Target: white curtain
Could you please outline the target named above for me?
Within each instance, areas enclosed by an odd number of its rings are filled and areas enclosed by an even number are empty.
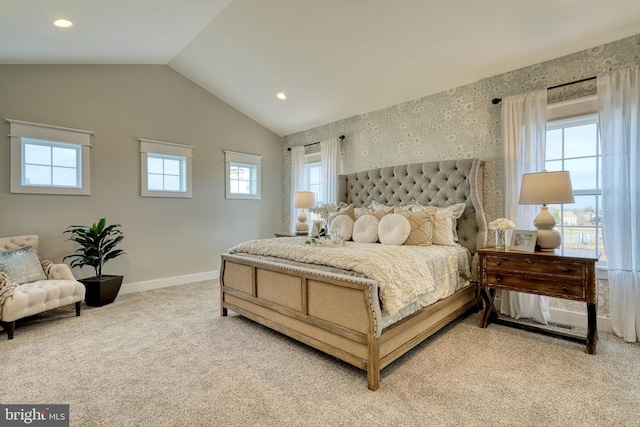
[[[545,162],[546,122],[547,94],[545,89],[502,98],[502,136],[504,148],[505,192],[505,217],[513,221],[519,229],[533,229],[533,221],[540,209],[538,205],[518,205],[522,174],[543,171]],[[519,293],[502,291],[500,312],[514,318],[531,318],[540,323],[547,324],[550,318],[548,297]]]
[[[322,203],[337,203],[338,195],[338,176],[340,172],[340,155],[339,138],[334,138],[320,142],[321,154],[321,170],[322,194],[320,195]]]
[[[610,291],[610,313],[612,328],[615,334],[630,342],[640,341],[640,86],[639,65],[599,76],[597,82],[600,133],[602,148],[602,165],[603,235],[608,267],[608,276]]]
[[[294,196],[297,191],[304,191],[304,176],[305,150],[304,146],[299,146],[297,147],[293,147],[291,151],[291,172],[292,170],[291,179],[290,216],[290,230],[295,232],[295,226],[297,222],[298,212],[293,206]]]

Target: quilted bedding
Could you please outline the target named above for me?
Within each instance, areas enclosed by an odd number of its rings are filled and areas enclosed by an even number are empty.
[[[424,246],[394,246],[375,243],[362,243],[348,242],[344,245],[322,244],[306,244],[307,237],[296,237],[253,240],[239,244],[229,249],[228,253],[254,255],[287,260],[320,266],[326,266],[348,271],[353,271],[378,282],[383,317],[385,326],[453,293],[457,290],[467,285],[471,276],[468,250],[460,246],[442,246],[438,245]]]

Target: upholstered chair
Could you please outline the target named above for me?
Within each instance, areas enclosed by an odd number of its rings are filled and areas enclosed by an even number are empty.
[[[41,313],[59,307],[75,304],[76,317],[80,315],[81,304],[85,296],[85,286],[75,279],[68,265],[64,264],[54,264],[50,261],[40,259],[38,255],[39,239],[37,235],[25,235],[4,238],[0,238],[0,324],[6,331],[9,339],[13,339],[16,320]]]

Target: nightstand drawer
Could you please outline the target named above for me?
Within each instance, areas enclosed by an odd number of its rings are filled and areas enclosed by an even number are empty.
[[[527,272],[534,271],[538,273],[551,274],[558,275],[557,279],[560,280],[564,277],[571,278],[583,278],[585,275],[585,264],[576,262],[572,263],[564,261],[561,262],[533,257],[515,257],[507,255],[493,255],[484,257],[486,271],[496,272],[505,271],[503,272],[516,271]]]
[[[562,281],[558,278],[546,279],[542,279],[537,277],[515,276],[488,271],[486,272],[486,284],[496,288],[513,288],[509,290],[537,293],[554,297],[555,296],[562,298],[579,299],[585,299],[583,282],[572,282]]]

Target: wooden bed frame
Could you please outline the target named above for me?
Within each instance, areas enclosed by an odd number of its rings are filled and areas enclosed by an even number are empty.
[[[428,337],[469,310],[477,310],[481,302],[475,281],[451,295],[383,329],[377,283],[372,280],[254,259],[237,254],[223,254],[220,275],[221,316],[226,316],[230,310],[366,371],[369,390],[378,390],[380,383],[380,371]],[[383,168],[340,176],[339,195],[341,201],[359,206],[369,205],[371,201],[402,206],[416,201],[426,205],[444,206],[464,202],[467,206],[457,225],[459,243],[467,247],[473,254],[486,244],[486,221],[481,201],[483,161],[475,159],[425,163]],[[475,278],[475,255],[472,270]]]

